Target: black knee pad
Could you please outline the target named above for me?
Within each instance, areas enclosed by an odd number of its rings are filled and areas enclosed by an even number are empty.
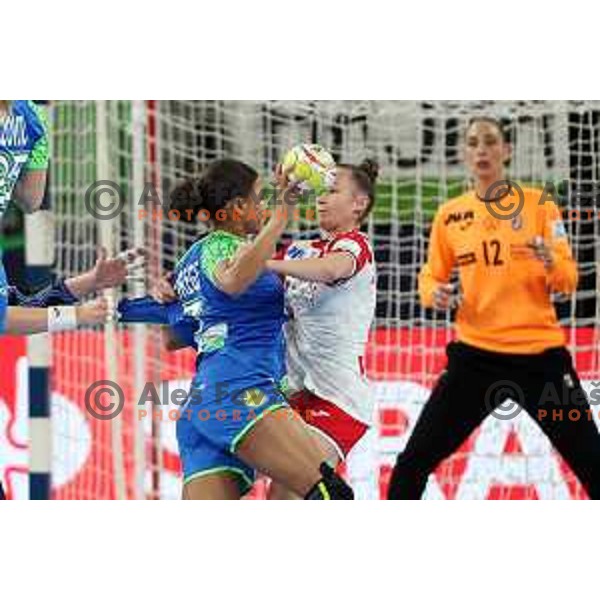
[[[322,479],[317,482],[304,498],[306,500],[354,500],[354,494],[352,489],[340,476],[336,474],[333,468],[323,461],[320,466],[320,471],[322,475]]]

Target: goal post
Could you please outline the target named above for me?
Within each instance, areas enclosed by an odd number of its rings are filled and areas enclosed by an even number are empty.
[[[51,396],[50,368],[51,364],[51,346],[49,333],[41,333],[27,337],[27,353],[28,371],[27,375],[29,418],[29,499],[49,499],[51,491],[52,453],[51,418],[50,400]],[[24,219],[25,237],[25,263],[28,269],[32,269],[40,279],[48,279],[54,259],[54,232],[52,208],[52,197],[47,185],[40,209],[34,213],[26,214]],[[40,110],[48,111],[47,105]]]
[[[369,345],[367,367],[375,400],[374,427],[349,461],[348,474],[360,497],[382,497],[395,455],[402,449],[444,361],[444,347],[452,337],[452,314],[423,310],[417,296],[417,274],[425,258],[432,217],[441,203],[467,190],[470,184],[462,162],[465,125],[473,115],[492,115],[506,121],[513,149],[509,177],[529,186],[555,182],[574,253],[580,266],[581,282],[575,297],[557,307],[583,383],[589,391],[600,377],[600,336],[599,261],[600,101],[79,101],[54,103],[53,180],[57,228],[57,264],[60,275],[71,275],[93,265],[92,248],[103,239],[114,253],[139,244],[148,250],[151,279],[170,269],[192,239],[175,221],[151,209],[165,204],[170,189],[183,178],[199,174],[210,161],[227,156],[250,162],[267,180],[286,149],[301,142],[317,142],[330,149],[338,161],[357,163],[369,155],[381,164],[376,206],[366,227],[374,245],[378,276],[377,311]],[[56,497],[178,497],[180,492],[175,426],[165,406],[149,418],[138,419],[139,390],[149,381],[165,391],[187,386],[193,371],[193,352],[166,353],[161,347],[160,332],[153,327],[110,325],[102,330],[59,334],[53,342],[54,403],[52,416]],[[581,487],[525,414],[508,422],[490,419],[430,478],[426,498],[581,498]],[[107,375],[114,376],[126,395],[126,406],[116,423],[93,422],[82,401],[91,378]],[[86,212],[84,198],[90,184],[105,177],[121,185],[126,200],[119,217],[99,224]],[[143,285],[131,283],[115,293],[115,299],[148,291]],[[312,223],[301,222],[289,233],[293,236],[318,234]],[[582,218],[588,209],[596,210],[589,219]],[[569,211],[579,211],[579,218],[569,218]],[[148,190],[157,193],[148,202]]]

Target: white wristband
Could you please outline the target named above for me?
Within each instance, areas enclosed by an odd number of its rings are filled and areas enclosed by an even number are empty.
[[[54,306],[48,308],[48,332],[56,332],[72,330],[77,327],[77,318],[76,307],[72,306]]]

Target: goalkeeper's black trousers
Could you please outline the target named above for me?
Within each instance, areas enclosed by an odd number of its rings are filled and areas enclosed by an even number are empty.
[[[593,391],[589,400],[582,388],[567,348],[553,348],[537,355],[509,355],[481,350],[460,342],[452,342],[447,349],[448,363],[417,421],[405,449],[398,457],[392,474],[388,495],[388,499],[420,499],[425,489],[428,478],[440,462],[455,452],[488,415],[505,420],[512,419],[521,408],[533,418],[571,468],[591,498],[600,500],[600,434],[592,418],[592,410],[599,410],[600,388]],[[510,409],[500,405],[509,398],[515,401]]]

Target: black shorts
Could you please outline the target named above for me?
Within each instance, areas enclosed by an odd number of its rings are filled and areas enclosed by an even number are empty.
[[[460,342],[452,342],[447,349],[448,363],[418,419],[404,452],[399,455],[390,484],[389,498],[418,498],[422,495],[429,475],[441,461],[451,455],[490,414],[503,421],[513,418],[523,409],[537,423],[576,474],[591,497],[600,498],[600,435],[592,417],[590,405],[573,365],[570,353],[563,347],[552,348],[537,355],[513,355],[496,353],[476,348]],[[569,411],[580,411],[580,418],[576,420],[569,417]],[[507,399],[514,401],[511,406],[502,406]]]

